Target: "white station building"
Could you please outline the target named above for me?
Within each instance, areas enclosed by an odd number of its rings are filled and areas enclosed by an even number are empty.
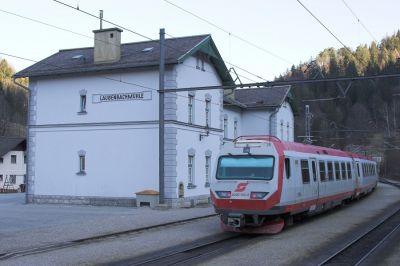
[[[0,137],[0,190],[20,190],[20,185],[25,183],[26,175],[26,159],[25,155],[26,145],[26,141],[24,138],[6,137]]]
[[[30,83],[28,149],[28,169],[27,202],[136,206],[135,193],[144,190],[159,190],[159,62],[160,50],[158,41],[120,44],[122,30],[116,28],[95,31],[95,47],[62,50],[16,74],[14,78],[29,77]],[[209,198],[209,179],[224,141],[228,141],[240,135],[259,134],[271,134],[286,140],[293,140],[293,113],[289,103],[289,87],[225,90],[220,89],[173,92],[165,92],[164,118],[165,122],[164,147],[164,193],[166,203],[171,206],[178,206],[184,201]],[[234,83],[210,35],[165,39],[165,89],[229,85]]]

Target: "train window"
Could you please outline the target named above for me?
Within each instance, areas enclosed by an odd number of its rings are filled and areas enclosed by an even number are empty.
[[[289,179],[291,175],[290,168],[290,158],[285,158],[285,166],[286,178]]]
[[[359,178],[360,176],[360,165],[361,164],[357,163],[357,172]]]
[[[345,163],[343,162],[341,162],[341,170],[342,178],[344,179],[348,179],[347,174],[346,168],[345,167]]]
[[[347,175],[349,179],[352,179],[352,175],[351,166],[350,162],[347,162]]]
[[[362,175],[365,176],[365,165],[366,164],[362,163]]]
[[[245,155],[241,155],[239,156],[221,156],[218,161],[217,172],[216,179],[230,179],[265,180],[270,180],[273,178],[274,168],[274,157],[270,156],[252,155],[251,156]]]
[[[328,168],[328,178],[330,181],[334,180],[333,173],[333,164],[332,162],[328,162],[327,166]]]
[[[320,176],[320,180],[322,181],[326,181],[326,172],[325,161],[319,161],[319,166]]]
[[[301,160],[301,168],[303,183],[310,183],[310,176],[308,160]]]
[[[316,165],[316,161],[314,160],[312,160],[312,169],[313,179],[315,183],[317,181],[316,178],[317,180],[316,176],[317,178]]]
[[[336,162],[334,163],[335,169],[336,180],[340,180],[341,178],[340,166],[339,162]]]

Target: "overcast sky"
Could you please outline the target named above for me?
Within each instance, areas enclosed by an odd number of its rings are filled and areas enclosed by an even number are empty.
[[[248,0],[244,1],[228,0],[168,0],[173,3],[192,12],[231,33],[231,35],[210,25],[162,0],[62,0],[66,3],[75,6],[79,3],[81,9],[97,15],[100,9],[104,9],[104,18],[154,39],[158,39],[159,28],[164,27],[167,33],[175,37],[204,34],[211,34],[224,60],[243,68],[265,79],[270,80],[284,72],[293,64],[306,61],[325,48],[330,47],[341,48],[341,44],[324,29],[296,0]],[[49,56],[61,49],[93,46],[92,30],[100,28],[98,20],[50,0],[0,0],[0,22],[1,27],[0,52],[11,54],[35,60],[40,60]],[[399,12],[400,8],[400,0],[344,0],[371,33],[373,37],[365,30],[341,0],[300,0],[303,4],[319,18],[344,44],[353,49],[358,45],[369,43],[375,38],[379,41],[387,35],[391,35],[400,28]],[[56,29],[5,13],[3,11],[11,12],[89,36],[89,38]],[[33,63],[1,55],[0,58],[6,58],[18,72]],[[122,43],[146,40],[125,30],[122,34]],[[263,81],[255,77],[237,69],[239,73],[256,81]],[[260,47],[260,50],[234,37],[235,35]],[[243,78],[242,82],[252,82]],[[113,26],[105,24],[104,28]]]

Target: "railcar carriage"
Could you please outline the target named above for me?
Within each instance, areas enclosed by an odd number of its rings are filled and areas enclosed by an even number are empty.
[[[216,212],[220,215],[222,228],[227,231],[258,233],[278,233],[283,229],[284,225],[292,223],[294,215],[309,215],[324,211],[340,204],[344,201],[354,199],[370,192],[376,187],[377,181],[376,163],[365,156],[328,148],[291,142],[284,142],[273,136],[242,136],[230,143],[226,143],[219,157],[211,185],[211,198]]]

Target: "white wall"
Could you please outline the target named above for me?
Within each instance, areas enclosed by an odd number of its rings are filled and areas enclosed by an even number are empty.
[[[101,122],[137,121],[152,120],[158,120],[158,81],[158,70],[119,74],[105,74],[100,76],[119,80],[123,80],[125,83],[105,79],[98,76],[87,76],[38,80],[37,85],[37,125],[50,124],[92,123]],[[121,93],[140,92],[142,91],[151,91],[152,101],[133,100],[135,101],[120,101],[96,103],[91,102],[94,94],[104,94]],[[80,111],[80,90],[87,90],[87,114],[83,115],[76,114]],[[153,90],[132,85],[134,83],[143,85],[153,89]]]
[[[212,175],[215,165],[215,160],[219,153],[220,149],[220,134],[211,133],[208,137],[204,137],[200,142],[199,138],[200,130],[192,129],[194,131],[190,131],[186,128],[181,127],[178,131],[177,138],[177,183],[179,188],[179,182],[183,182],[185,190],[185,197],[192,196],[209,194],[209,187],[205,187],[205,154],[207,150],[212,150],[210,175]],[[194,149],[195,151],[194,163],[195,181],[196,188],[192,189],[187,189],[188,181],[188,149]]]
[[[277,116],[276,123],[276,129],[277,137],[283,140],[288,141],[294,141],[294,121],[293,112],[289,103],[285,101],[283,105],[281,107],[276,115]]]
[[[211,86],[222,85],[221,80],[211,64],[205,62],[205,72],[196,68],[196,60],[194,57],[190,57],[181,64],[176,66],[177,76],[177,84],[178,88]],[[221,119],[220,115],[223,107],[222,104],[221,90],[204,90],[202,91],[195,91],[194,116],[194,124],[197,125],[205,126],[205,95],[210,94],[212,98],[211,101],[211,128],[220,128]],[[186,123],[188,122],[188,92],[178,92],[177,104],[178,108],[177,113],[177,120]]]
[[[245,135],[241,132],[245,129],[242,129],[243,122],[242,117],[242,113],[240,109],[238,108],[234,108],[230,107],[232,108],[225,108],[223,112],[223,118],[227,118],[228,122],[228,126],[227,139],[233,139],[235,138],[234,133],[234,122],[236,118],[238,125],[237,131],[238,129],[238,136]]]
[[[11,151],[2,156],[3,158],[3,163],[0,163],[0,175],[2,175],[2,181],[0,181],[0,188],[3,188],[4,183],[6,179],[6,176],[15,175],[16,175],[16,183],[9,187],[9,188],[14,189],[18,189],[20,184],[24,183],[24,175],[26,175],[26,165],[24,162],[24,151]],[[12,164],[11,161],[11,155],[16,155],[16,164]]]
[[[120,126],[111,128],[107,127],[97,127],[65,128],[46,130],[40,130],[36,131],[35,170],[35,194],[40,195],[102,196],[117,197],[134,197],[136,192],[146,189],[158,190],[158,128],[153,125],[146,126]],[[83,149],[86,153],[86,175],[76,175],[79,171],[79,157],[78,152]]]

